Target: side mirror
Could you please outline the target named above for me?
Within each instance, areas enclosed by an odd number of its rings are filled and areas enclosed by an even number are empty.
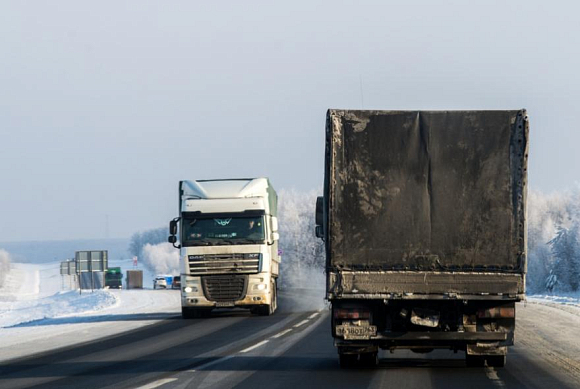
[[[273,216],[271,218],[271,227],[273,232],[274,232],[278,231],[278,221],[277,217]]]
[[[319,225],[318,224],[315,228],[315,234],[317,238],[324,238],[324,236],[323,227]]]
[[[170,220],[169,229],[170,235],[176,235],[177,233],[177,224],[180,219],[181,218],[176,218],[171,221]]]
[[[273,241],[277,241],[281,238],[280,237],[278,232],[273,232],[272,235],[272,239]]]
[[[176,235],[177,233],[178,223],[180,220],[179,216],[171,221],[170,220],[169,229],[170,235],[168,238],[168,242],[174,244],[172,245],[176,248],[181,248],[181,245],[176,245],[177,239]]]
[[[316,200],[315,222],[316,226],[322,226],[323,224],[323,197],[319,196]]]

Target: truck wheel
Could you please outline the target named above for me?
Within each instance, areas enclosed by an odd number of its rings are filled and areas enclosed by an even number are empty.
[[[273,314],[277,308],[277,296],[276,283],[272,283],[271,285],[273,296],[271,302],[271,304],[267,305],[262,305],[258,307],[257,306],[257,311],[260,316],[269,316]]]
[[[347,354],[339,353],[339,364],[342,369],[347,369],[355,367],[357,363],[358,359],[358,355],[356,354]]]
[[[368,353],[364,353],[360,354],[360,364],[365,367],[376,367],[378,363],[378,353],[376,352],[370,352]]]
[[[271,304],[269,305],[263,305],[258,308],[258,314],[261,316],[268,316],[272,315],[273,311],[272,309],[272,305]]]
[[[271,305],[272,303],[272,313],[273,313],[277,310],[278,306],[277,301],[277,283],[275,280],[272,284],[272,291],[273,295]]]
[[[491,367],[497,367],[502,368],[505,366],[506,360],[506,356],[504,355],[494,355],[492,356],[488,356],[485,358],[488,366]]]
[[[194,309],[182,307],[182,318],[185,319],[191,319],[195,317],[195,311]]]
[[[485,363],[485,357],[478,355],[466,355],[466,363],[467,367],[483,367]]]

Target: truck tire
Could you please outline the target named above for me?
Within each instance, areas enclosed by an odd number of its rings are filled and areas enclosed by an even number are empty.
[[[360,365],[364,367],[373,368],[377,366],[378,364],[378,353],[376,352],[371,352],[367,353],[364,353],[360,354],[359,361],[360,359]]]
[[[485,364],[485,358],[484,356],[476,355],[466,355],[466,359],[465,357],[467,367],[483,367]]]
[[[182,318],[185,319],[192,319],[196,316],[194,314],[195,310],[194,309],[182,307]]]
[[[260,316],[269,316],[273,314],[277,308],[277,286],[275,282],[271,283],[271,288],[273,295],[271,302],[271,303],[272,304],[259,306],[257,311]]]
[[[272,291],[273,295],[272,300],[272,313],[273,313],[277,310],[278,306],[277,295],[277,282],[275,279],[274,282],[272,284]]]
[[[502,368],[505,366],[506,360],[506,356],[504,355],[494,355],[492,356],[488,356],[485,358],[487,363],[488,368],[489,367],[495,367]]]
[[[258,310],[258,314],[261,316],[269,316],[273,314],[272,306],[271,304],[269,305],[265,305],[259,306]]]
[[[210,317],[211,315],[211,309],[206,309],[186,308],[182,307],[182,318],[185,319],[203,318]]]
[[[339,353],[339,362],[340,368],[344,369],[348,369],[353,368],[357,365],[358,359],[358,355],[356,354],[347,354]]]

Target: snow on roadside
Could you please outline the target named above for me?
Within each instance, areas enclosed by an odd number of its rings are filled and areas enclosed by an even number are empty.
[[[29,322],[45,319],[71,316],[73,315],[93,313],[119,304],[118,297],[107,291],[101,289],[91,293],[85,293],[81,295],[75,291],[62,292],[51,296],[33,300],[16,301],[4,302],[0,301],[0,328],[10,327]]]
[[[527,300],[531,302],[546,303],[558,304],[567,306],[576,307],[580,309],[580,291],[575,293],[564,293],[560,295],[533,295],[527,296]]]

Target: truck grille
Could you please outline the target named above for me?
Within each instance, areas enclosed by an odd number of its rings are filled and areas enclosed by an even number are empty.
[[[223,301],[234,301],[242,299],[245,297],[247,288],[248,276],[241,275],[225,275],[221,276],[210,276],[202,277],[202,284],[205,297],[209,300],[218,302]]]
[[[218,254],[196,255],[189,255],[188,259],[190,274],[193,275],[218,274],[252,274],[259,273],[261,265],[261,254],[257,253],[244,254],[240,253],[234,253],[232,254]]]

